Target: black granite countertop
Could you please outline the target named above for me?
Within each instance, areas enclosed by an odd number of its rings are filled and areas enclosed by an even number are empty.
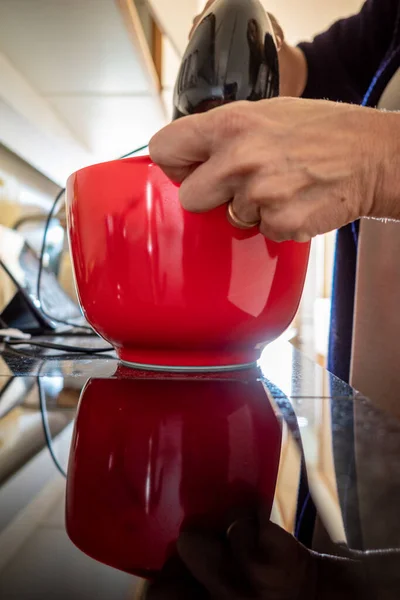
[[[77,356],[38,349],[32,355],[23,348],[3,348],[0,357],[0,596],[1,600],[59,598],[66,599],[139,598],[142,583],[139,577],[101,563],[80,550],[70,541],[65,526],[65,476],[77,412],[80,419],[91,402],[94,424],[79,432],[94,446],[98,444],[102,423],[112,428],[118,411],[131,411],[125,395],[136,399],[154,420],[151,426],[159,432],[174,410],[174,423],[178,423],[190,403],[197,408],[196,426],[212,433],[217,414],[210,399],[216,397],[215,407],[236,393],[246,410],[272,414],[282,428],[279,471],[272,510],[272,520],[318,552],[335,553],[340,548],[351,554],[400,548],[400,520],[398,516],[400,497],[400,409],[396,414],[372,399],[365,398],[294,349],[289,343],[278,341],[267,348],[258,368],[251,371],[209,375],[162,374],[121,368],[113,354]],[[192,464],[190,474],[192,485],[202,486],[201,459],[198,473]],[[378,598],[382,582],[377,575],[373,582]],[[100,548],[102,527],[109,517],[104,512],[104,521],[99,517]],[[46,443],[46,431],[51,436],[50,447]],[[88,483],[93,474],[89,469],[87,476]],[[131,437],[143,435],[139,430]]]

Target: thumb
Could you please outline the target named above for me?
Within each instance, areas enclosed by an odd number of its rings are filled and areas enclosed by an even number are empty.
[[[267,594],[269,598],[303,598],[299,591],[304,589],[304,582],[307,581],[311,590],[314,583],[313,559],[310,552],[305,548],[290,534],[276,525],[270,522],[261,527],[256,519],[238,521],[230,528],[228,535],[233,553],[251,586],[260,593]]]
[[[149,153],[151,158],[166,174],[169,178],[178,183],[182,183],[193,171],[198,165],[206,161],[209,157],[210,153],[209,142],[205,134],[203,125],[204,115],[199,114],[179,118],[162,129],[152,137],[149,143]]]
[[[283,30],[281,26],[277,20],[274,15],[268,12],[267,14],[271,23],[276,38],[278,53],[281,48],[281,47],[285,40],[285,38]]]
[[[233,552],[239,561],[259,560],[273,564],[278,564],[292,557],[297,557],[300,552],[308,553],[308,550],[301,545],[293,536],[280,527],[276,525],[269,520],[261,524],[256,518],[252,519],[241,519],[232,524],[228,532],[228,536]]]

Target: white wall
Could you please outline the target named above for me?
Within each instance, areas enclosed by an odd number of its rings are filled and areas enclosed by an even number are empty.
[[[316,34],[321,32],[338,19],[358,12],[363,3],[363,0],[302,0],[302,3],[297,0],[261,0],[267,10],[276,16],[284,30],[287,41],[291,43],[296,43],[302,40],[312,39]]]

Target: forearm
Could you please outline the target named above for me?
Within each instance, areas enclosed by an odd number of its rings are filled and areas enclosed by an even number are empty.
[[[370,158],[371,162],[375,162],[377,166],[375,186],[373,197],[373,201],[369,212],[366,216],[377,218],[400,220],[400,113],[382,111],[376,110],[373,126],[373,134],[369,133]]]
[[[367,0],[358,14],[338,21],[326,31],[316,36],[312,42],[304,42],[298,45],[304,55],[307,66],[306,84],[303,89],[302,97],[312,99],[326,99],[356,104],[360,104],[376,72],[390,47],[396,24],[400,16],[400,12],[398,0]]]

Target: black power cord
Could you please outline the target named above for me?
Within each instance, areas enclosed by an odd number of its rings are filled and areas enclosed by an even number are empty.
[[[46,399],[41,380],[40,376],[36,377],[37,384],[42,424],[46,445],[55,466],[61,475],[65,478],[67,478],[67,474],[65,470],[62,466],[55,453],[54,448],[52,436],[49,424]]]
[[[43,269],[44,257],[46,249],[46,244],[49,227],[59,201],[64,196],[66,189],[62,188],[55,198],[47,217],[44,229],[43,238],[39,260],[39,266],[37,284],[37,297],[40,304],[40,308],[45,316],[55,322],[82,330],[90,331],[95,335],[91,327],[74,323],[73,322],[60,319],[46,313],[40,301],[41,295],[41,282]],[[119,160],[132,156],[146,149],[149,146],[146,144],[120,157]]]
[[[78,328],[84,330],[88,330],[92,331],[89,326],[75,324],[55,317],[47,313],[43,307],[41,300],[41,281],[44,264],[44,257],[46,249],[46,244],[49,227],[59,200],[64,196],[65,188],[62,188],[54,200],[46,220],[44,230],[39,262],[38,276],[37,281],[37,298],[40,304],[40,310],[46,317],[57,323]]]
[[[16,347],[26,345],[42,348],[66,351],[73,353],[87,354],[89,355],[110,352],[114,351],[111,346],[100,348],[96,348],[84,347],[66,344],[61,344],[52,342],[26,339],[14,339],[5,337],[4,344],[8,347]],[[61,355],[57,355],[58,358]]]
[[[28,352],[19,346],[31,346],[49,349],[61,350],[64,353],[46,355],[47,359],[67,358],[67,352],[72,353],[72,359],[77,353],[90,355],[109,352],[113,352],[111,347],[99,348],[85,348],[77,346],[29,339],[14,339],[10,337],[4,337],[4,343],[10,352],[14,352],[20,355],[31,357],[35,357],[34,352]],[[54,448],[48,417],[46,400],[39,371],[39,375],[36,378],[38,391],[42,425],[46,444],[48,450],[55,466],[61,475],[67,479],[67,474],[57,457]],[[46,220],[43,236],[42,245],[39,260],[39,265],[37,285],[37,297],[40,304],[41,283],[48,230],[58,203],[65,193],[65,187],[56,195]],[[82,330],[86,330],[86,335],[96,335],[90,327],[78,325],[52,316],[46,313],[41,304],[40,305],[41,309],[45,316],[55,322]],[[127,158],[147,148],[147,144],[134,150],[120,157],[120,159]],[[78,335],[69,331],[62,334],[71,336]],[[0,319],[0,326],[7,328],[7,324]],[[50,335],[57,336],[56,332]]]
[[[9,350],[31,357],[34,354],[25,351],[17,346],[27,345],[52,349],[61,350],[64,352],[91,354],[110,352],[111,348],[84,348],[71,345],[37,341],[12,339],[6,338],[5,343]],[[57,457],[54,448],[53,441],[48,419],[47,406],[46,400],[39,372],[39,376],[36,378],[43,431],[47,448],[56,468],[63,477],[67,479],[67,474]],[[39,266],[37,286],[37,297],[40,303],[41,281],[48,230],[56,208],[59,201],[63,196],[65,192],[65,187],[57,195],[53,203],[46,220],[39,262]],[[59,319],[47,314],[41,305],[41,310],[47,317],[56,322],[84,330],[88,330],[94,334],[91,328],[86,326],[77,326],[70,322]],[[147,148],[147,144],[131,152],[120,157],[121,160],[135,154]],[[45,358],[53,358],[66,357],[66,354],[53,354]],[[68,332],[67,335],[75,335]]]

